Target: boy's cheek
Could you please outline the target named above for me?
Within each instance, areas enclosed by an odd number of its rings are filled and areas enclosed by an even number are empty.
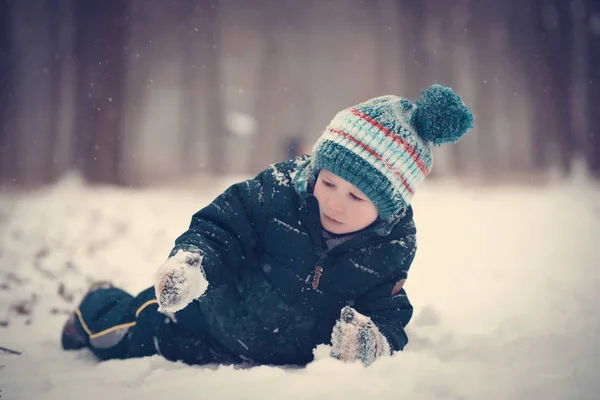
[[[407,279],[403,279],[399,281],[398,281],[392,290],[392,296],[393,296],[399,293],[403,287],[406,280]]]

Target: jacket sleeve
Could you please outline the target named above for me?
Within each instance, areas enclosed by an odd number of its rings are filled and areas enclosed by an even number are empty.
[[[265,175],[264,171],[255,178],[232,185],[208,205],[197,212],[193,215],[188,230],[178,237],[169,257],[181,250],[200,254],[202,258],[201,264],[206,278],[209,284],[215,285],[233,278],[235,271],[246,263],[251,262],[255,254],[259,233],[258,234],[264,208],[263,182]]]
[[[369,317],[377,327],[382,335],[385,337],[390,345],[392,352],[403,350],[408,341],[405,328],[411,319],[413,314],[413,307],[408,298],[405,290],[401,287],[406,279],[408,269],[414,258],[415,254],[415,248],[411,253],[404,259],[400,268],[400,272],[365,294],[355,301],[355,309],[360,313]]]

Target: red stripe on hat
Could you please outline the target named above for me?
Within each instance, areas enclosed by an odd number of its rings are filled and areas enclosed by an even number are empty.
[[[390,131],[389,129],[382,125],[376,120],[370,116],[354,108],[350,110],[353,114],[366,121],[378,129],[393,140],[393,142],[397,143],[404,147],[404,148],[413,159],[416,163],[425,176],[430,172],[427,169],[427,168],[416,152],[415,148],[412,145],[405,141],[399,136]]]
[[[410,194],[414,194],[414,193],[410,186],[401,173],[396,170],[393,166],[383,159],[383,157],[370,147],[354,137],[347,133],[338,129],[328,128],[329,132],[335,133],[348,139],[362,148],[368,152],[372,155],[378,160],[385,164],[401,181],[403,185]]]

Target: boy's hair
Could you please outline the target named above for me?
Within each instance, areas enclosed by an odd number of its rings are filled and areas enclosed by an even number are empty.
[[[410,204],[417,185],[430,173],[432,166],[432,145],[457,142],[473,125],[473,116],[460,97],[447,87],[433,84],[426,92],[421,91],[421,98],[415,102],[395,95],[377,97],[340,111],[329,124],[314,146],[312,152],[312,174],[315,179],[320,169],[326,169],[355,185],[375,204],[382,219],[389,219]]]

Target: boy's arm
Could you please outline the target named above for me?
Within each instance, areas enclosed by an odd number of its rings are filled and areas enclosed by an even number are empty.
[[[402,286],[407,278],[407,271],[414,258],[415,254],[414,249],[402,263],[407,268],[400,268],[401,271],[392,278],[366,293],[357,300],[353,306],[342,309],[340,317],[334,328],[332,335],[332,356],[346,361],[361,360],[364,364],[369,365],[379,357],[392,354],[396,351],[403,350],[408,341],[405,329],[413,314],[413,308]]]
[[[214,285],[232,278],[236,269],[248,262],[254,257],[258,234],[258,228],[261,223],[260,216],[264,206],[263,185],[264,172],[253,179],[232,185],[208,205],[194,214],[188,230],[178,237],[167,261],[159,268],[155,287],[157,299],[163,310],[173,312],[178,311],[203,294],[207,286],[204,280]]]
[[[260,223],[260,215],[264,207],[263,194],[263,185],[262,174],[253,179],[232,185],[208,205],[193,215],[188,230],[179,236],[175,241],[175,245],[171,252],[170,257],[181,251],[199,254],[202,259],[201,265],[207,280],[212,284],[217,284],[232,277],[235,270],[241,265],[249,262],[254,255],[258,238],[258,227]]]
[[[333,329],[331,341],[331,355],[335,358],[345,361],[352,361],[359,360],[368,366],[378,358],[382,356],[388,356],[403,349],[407,343],[408,339],[404,329],[412,317],[413,309],[403,289],[393,296],[386,290],[396,285],[383,285],[376,293],[369,294],[374,297],[356,303],[354,308],[347,306],[342,309],[340,317]]]
[[[375,289],[362,299],[356,303],[355,307],[358,312],[369,317],[385,338],[389,344],[391,353],[402,350],[408,342],[408,338],[405,332],[405,328],[411,319],[413,314],[413,307],[408,298],[404,289],[398,287],[403,284],[405,277],[400,277]],[[392,295],[395,287],[398,291]]]

